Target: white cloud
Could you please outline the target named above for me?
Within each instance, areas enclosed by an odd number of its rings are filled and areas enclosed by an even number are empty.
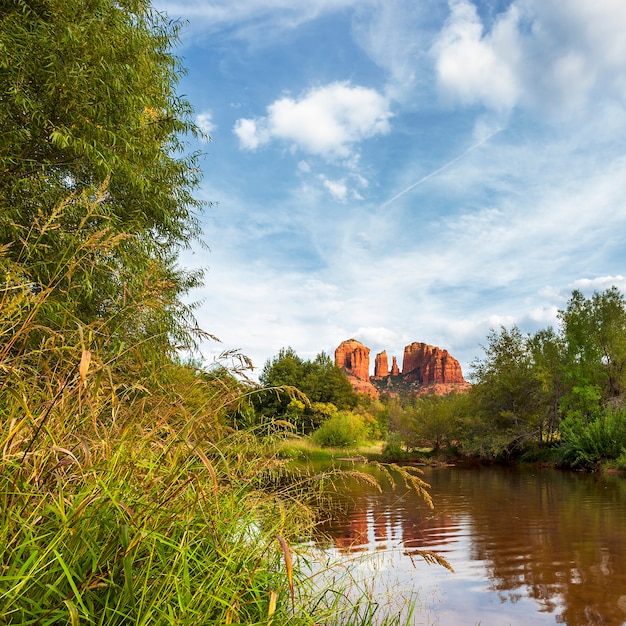
[[[515,105],[519,97],[519,88],[516,69],[519,59],[519,45],[517,41],[517,27],[518,14],[514,6],[496,22],[491,33],[485,35],[483,25],[473,4],[467,0],[450,0],[451,14],[432,49],[435,60],[439,87],[445,97],[458,100],[464,104],[484,103],[493,108],[505,110],[510,109]]]
[[[309,279],[305,281],[303,288],[305,292],[313,294],[316,297],[334,297],[338,295],[339,291],[336,285],[324,282],[318,279]]]
[[[359,190],[367,188],[369,183],[364,177],[357,173],[350,171],[348,175],[337,179],[331,178],[323,174],[316,176],[326,191],[337,201],[345,204],[349,200],[364,200]]]
[[[348,194],[348,190],[345,179],[334,181],[329,179],[322,176],[321,178],[324,186],[329,192],[334,199],[340,202],[345,202]]]
[[[626,279],[621,275],[617,275],[615,276],[602,276],[591,279],[587,278],[579,279],[570,284],[571,289],[577,289],[585,292],[596,291],[603,291],[612,287],[615,286],[622,290],[626,290]]]
[[[545,326],[554,324],[557,318],[559,308],[555,306],[540,306],[531,310],[528,315],[531,320]]]
[[[269,137],[267,130],[255,120],[242,118],[237,121],[233,130],[233,131],[239,138],[241,149],[254,150],[261,144],[266,142]]]
[[[204,111],[196,115],[196,122],[197,126],[201,129],[203,133],[209,135],[216,130],[216,126],[213,121],[211,111]]]
[[[267,107],[267,116],[255,119],[242,118],[237,121],[234,130],[239,139],[242,148],[252,150],[272,140],[284,141],[307,153],[329,157],[349,157],[354,144],[376,135],[389,133],[390,127],[389,121],[392,116],[389,101],[377,91],[345,82],[335,82],[324,86],[313,88],[297,99],[282,97]]]
[[[560,114],[579,111],[590,103],[594,93],[626,101],[626,40],[623,35],[626,25],[626,5],[620,0],[516,0],[490,24],[484,24],[471,0],[449,0],[450,14],[431,50],[435,63],[439,90],[448,100],[466,105],[482,104],[495,110],[506,111],[518,106],[527,106]]]
[[[360,327],[355,331],[354,335],[367,345],[369,344],[386,345],[392,346],[401,339],[396,331],[390,329],[385,327]]]
[[[488,317],[488,322],[490,327],[497,328],[502,326],[506,327],[510,327],[514,325],[516,321],[515,317],[511,315],[499,315],[495,314]]]

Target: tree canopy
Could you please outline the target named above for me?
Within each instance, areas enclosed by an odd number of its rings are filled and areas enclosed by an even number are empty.
[[[573,292],[565,308],[558,313],[558,326],[524,334],[518,327],[493,329],[488,333],[483,357],[473,362],[472,386],[468,393],[439,398],[419,398],[413,401],[393,400],[387,406],[390,430],[399,434],[408,445],[452,446],[469,455],[492,459],[508,460],[524,454],[528,459],[549,449],[557,462],[568,466],[591,468],[605,459],[626,466],[626,301],[616,286],[588,297],[577,291]]]
[[[296,354],[292,348],[282,348],[276,356],[266,362],[260,377],[260,382],[267,387],[293,386],[305,394],[311,402],[324,403],[332,403],[339,409],[353,408],[357,402],[357,397],[343,371],[335,365],[331,358],[323,352],[317,355],[314,360],[304,360]]]
[[[307,430],[314,428],[337,410],[355,408],[358,398],[344,372],[336,366],[330,357],[323,352],[319,354],[312,360],[303,360],[291,347],[281,349],[277,355],[265,363],[260,378],[261,385],[272,392],[259,395],[256,401],[257,409],[263,416],[284,417],[296,422]],[[308,406],[284,388],[291,387],[304,394],[309,402]]]
[[[559,313],[566,347],[565,357],[566,361],[565,370],[568,387],[564,396],[564,408],[586,414],[592,412],[612,398],[617,398],[623,395],[626,390],[626,300],[615,286],[601,293],[595,292],[591,298],[587,298],[579,291],[573,292],[566,309]]]
[[[175,92],[182,69],[173,51],[177,41],[178,26],[150,8],[150,3],[137,0],[6,0],[0,15],[0,238],[3,265],[12,282],[50,290],[49,301],[57,303],[58,324],[69,315],[81,324],[106,317],[115,325],[115,333],[122,342],[128,327],[141,336],[184,335],[182,319],[189,310],[183,307],[179,297],[198,282],[200,275],[181,270],[176,263],[177,252],[199,234],[198,212],[202,204],[193,196],[199,181],[198,154],[186,152],[185,135],[200,133],[191,118],[192,106]],[[53,307],[47,309],[53,323]]]

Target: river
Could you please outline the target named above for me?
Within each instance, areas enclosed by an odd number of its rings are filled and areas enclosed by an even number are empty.
[[[486,467],[476,468],[454,467],[424,468],[423,478],[429,485],[435,508],[431,511],[416,494],[400,484],[393,488],[371,465],[358,468],[378,476],[383,492],[356,480],[338,488],[336,504],[328,508],[328,520],[321,526],[317,544],[329,558],[341,560],[347,576],[358,581],[386,612],[403,613],[412,601],[416,610],[409,623],[446,626],[522,626],[564,624],[569,626],[626,625],[626,478],[539,469]],[[454,573],[437,564],[427,564],[417,551],[436,551],[452,565]]]

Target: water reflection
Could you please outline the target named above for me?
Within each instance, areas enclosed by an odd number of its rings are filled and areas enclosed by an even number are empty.
[[[492,468],[427,468],[425,478],[430,484],[436,509],[432,512],[412,493],[402,487],[394,489],[379,476],[385,488],[381,495],[365,484],[353,483],[341,493],[321,530],[331,540],[332,546],[319,542],[345,556],[383,551],[390,556],[386,567],[378,567],[378,576],[384,576],[384,570],[394,570],[392,574],[438,598],[427,623],[454,624],[566,624],[570,626],[621,625],[626,623],[626,478],[602,477],[563,472]],[[418,551],[435,550],[450,561],[456,572],[452,573],[414,559]],[[366,471],[377,472],[365,465]]]

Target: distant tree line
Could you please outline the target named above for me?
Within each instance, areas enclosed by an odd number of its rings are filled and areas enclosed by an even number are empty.
[[[565,309],[558,313],[558,327],[543,329],[533,334],[522,333],[518,327],[493,329],[488,334],[484,357],[473,362],[470,378],[474,384],[468,393],[441,397],[424,397],[389,402],[390,428],[401,434],[408,446],[432,445],[437,448],[454,447],[464,454],[499,460],[545,458],[567,466],[591,468],[606,460],[626,465],[626,412],[624,407],[626,387],[626,301],[618,289],[614,287],[586,298],[580,291],[574,291]]]
[[[568,467],[592,468],[606,460],[626,468],[626,302],[623,295],[615,286],[586,298],[580,291],[574,291],[565,308],[558,315],[558,325],[531,334],[522,332],[518,327],[492,329],[487,336],[483,356],[472,363],[470,378],[474,384],[468,392],[441,396],[382,396],[378,402],[354,393],[344,373],[323,353],[311,361],[303,360],[290,348],[285,348],[265,364],[260,379],[263,389],[254,402],[254,420],[276,418],[287,420],[301,433],[310,434],[342,411],[364,415],[377,426],[369,432],[385,437],[409,450],[427,447],[484,459],[504,461],[543,458]]]
[[[244,402],[240,402],[236,411],[229,414],[230,423],[239,428],[253,428],[260,432],[267,430],[290,428],[294,434],[311,436],[320,445],[340,447],[351,446],[381,437],[380,423],[377,418],[383,407],[380,403],[374,402],[355,393],[344,371],[323,351],[313,359],[303,359],[290,347],[285,347],[265,363],[259,378],[261,387],[248,389]]]

